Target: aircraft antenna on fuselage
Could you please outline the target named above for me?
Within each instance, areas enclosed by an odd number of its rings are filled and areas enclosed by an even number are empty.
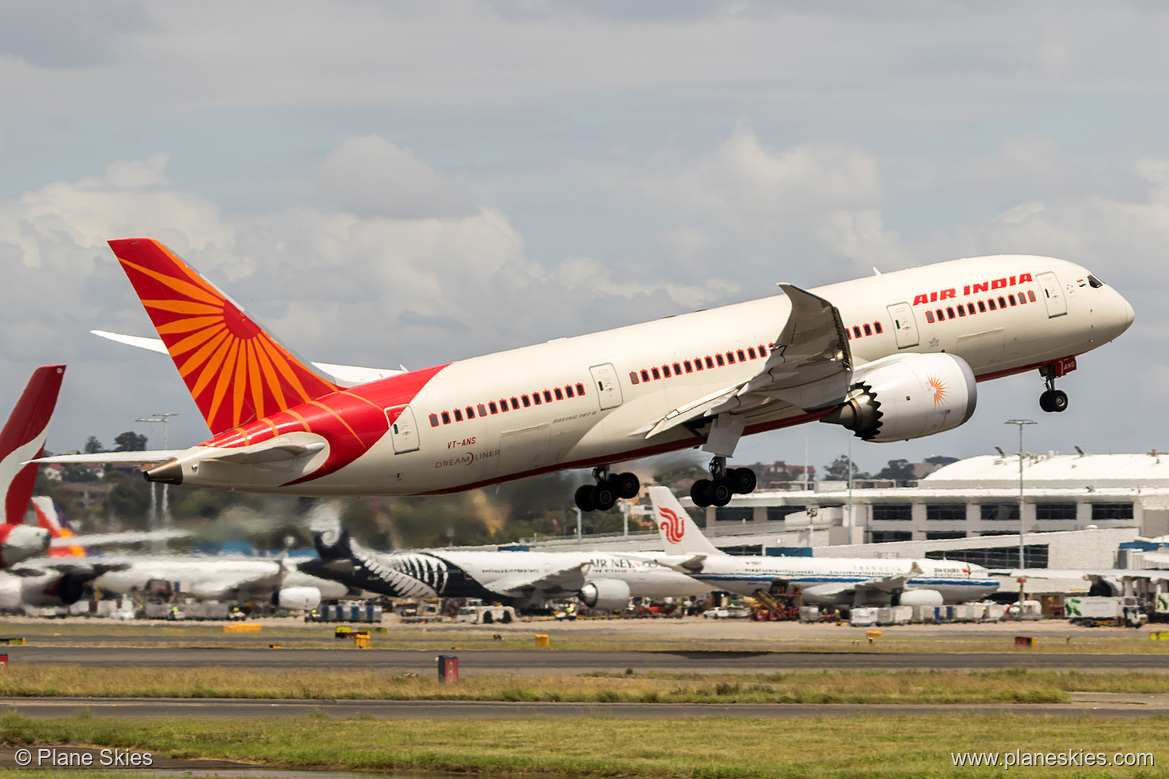
[[[338,386],[315,373],[249,318],[240,307],[159,242],[149,239],[122,239],[109,242],[213,435],[336,391]]]

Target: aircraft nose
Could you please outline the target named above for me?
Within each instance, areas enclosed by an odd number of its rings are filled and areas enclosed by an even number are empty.
[[[1134,308],[1123,296],[1113,290],[1116,299],[1114,305],[1110,306],[1110,340],[1116,338],[1127,330],[1133,323],[1135,316]]]

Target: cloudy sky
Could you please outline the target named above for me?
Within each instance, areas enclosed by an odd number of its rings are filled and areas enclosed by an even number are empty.
[[[809,286],[961,256],[1017,252],[1053,255],[1083,263],[1130,298],[1137,322],[1119,341],[1080,359],[1080,370],[1063,380],[1072,407],[1058,417],[1039,411],[1036,373],[982,385],[978,413],[964,428],[915,443],[853,446],[858,464],[873,471],[890,459],[974,455],[1014,446],[1017,431],[1003,420],[1031,416],[1027,448],[1103,452],[1169,450],[1164,409],[1169,363],[1165,262],[1169,225],[1169,11],[1148,2],[910,3],[596,2],[217,2],[170,4],[94,0],[72,3],[66,19],[55,4],[16,0],[0,6],[0,405],[9,409],[35,366],[62,361],[70,366],[48,446],[57,451],[80,447],[90,434],[106,443],[153,411],[173,411],[170,445],[194,445],[207,433],[169,360],[88,336],[93,327],[151,336],[150,324],[104,242],[117,237],[156,236],[228,292],[290,347],[311,360],[372,366],[415,367],[770,294],[779,280]],[[742,459],[802,461],[806,439],[812,464],[823,465],[848,446],[845,430],[816,424],[743,441]]]

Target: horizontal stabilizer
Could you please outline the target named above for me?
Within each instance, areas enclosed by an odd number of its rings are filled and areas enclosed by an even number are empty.
[[[156,450],[148,451],[107,452],[103,453],[59,455],[34,459],[29,462],[44,464],[54,463],[61,464],[147,464],[164,462],[173,459],[186,450]]]
[[[347,387],[357,386],[404,373],[405,369],[374,368],[319,362],[310,363],[316,368],[329,376],[338,386]],[[163,354],[168,354],[167,346],[158,338],[128,335],[101,330],[91,330],[90,333],[115,342]]]

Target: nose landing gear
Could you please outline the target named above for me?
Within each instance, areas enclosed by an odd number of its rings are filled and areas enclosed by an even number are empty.
[[[1066,410],[1069,402],[1067,394],[1061,390],[1055,389],[1056,372],[1050,368],[1040,370],[1045,379],[1046,389],[1040,396],[1039,404],[1042,410],[1046,412],[1062,412]]]
[[[756,474],[749,468],[726,469],[726,458],[722,456],[714,456],[709,467],[712,479],[699,479],[692,485],[691,498],[697,507],[706,507],[712,505],[719,507],[726,506],[734,494],[747,494],[753,491],[757,484]]]
[[[607,510],[613,507],[618,499],[630,499],[636,496],[640,490],[640,481],[635,474],[628,472],[617,474],[610,474],[608,465],[595,468],[593,474],[596,481],[594,485],[585,484],[577,489],[574,496],[575,505],[582,511]]]

